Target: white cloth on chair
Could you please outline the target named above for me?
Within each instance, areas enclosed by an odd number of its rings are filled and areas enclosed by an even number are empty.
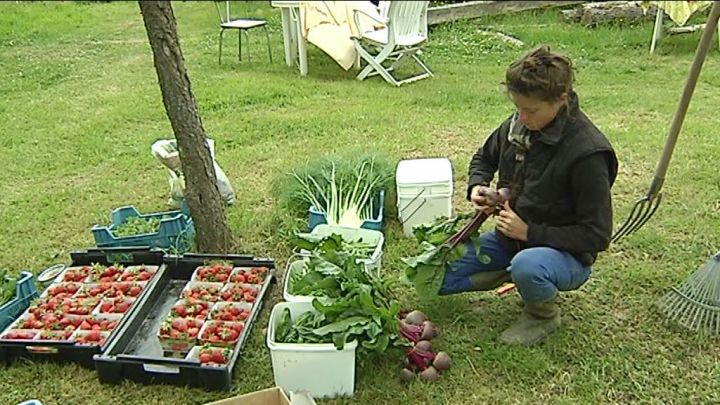
[[[353,66],[357,58],[357,54],[352,37],[357,36],[362,32],[374,29],[373,21],[368,18],[360,21],[361,27],[357,27],[353,19],[353,14],[356,9],[366,11],[370,10],[377,12],[373,5],[368,1],[302,1],[300,5],[301,19],[303,23],[301,33],[308,41],[322,50],[335,60],[343,69],[348,70]]]
[[[697,11],[702,10],[711,5],[713,1],[643,1],[643,6],[647,8],[650,4],[654,4],[665,12],[675,24],[682,26],[687,23],[688,19]]]

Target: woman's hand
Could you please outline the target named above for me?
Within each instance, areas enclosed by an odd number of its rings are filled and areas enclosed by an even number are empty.
[[[528,241],[527,235],[528,227],[524,220],[517,215],[510,207],[509,202],[506,201],[503,205],[502,209],[496,217],[496,226],[499,231],[506,236],[512,239],[523,241]]]
[[[485,196],[494,191],[490,188],[485,186],[477,185],[472,188],[471,193],[470,199],[476,211],[481,211],[490,214],[495,211],[495,207],[491,203],[490,199]]]

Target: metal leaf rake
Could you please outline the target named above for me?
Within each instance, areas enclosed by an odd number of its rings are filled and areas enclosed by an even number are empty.
[[[678,287],[672,287],[670,292],[665,295],[659,304],[663,313],[671,320],[685,327],[695,331],[704,331],[713,335],[720,335],[720,252],[715,255]]]

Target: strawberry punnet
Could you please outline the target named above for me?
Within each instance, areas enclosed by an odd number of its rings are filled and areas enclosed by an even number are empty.
[[[232,354],[232,350],[227,348],[212,347],[208,345],[205,345],[200,348],[199,353],[198,359],[202,365],[226,365],[229,361]]]
[[[240,322],[209,321],[205,323],[200,335],[200,343],[203,344],[209,343],[215,346],[230,347],[234,347],[241,335],[244,328],[244,323]]]
[[[218,282],[223,283],[227,282],[232,271],[232,264],[228,263],[215,263],[207,266],[201,266],[196,269],[192,279],[192,281]]]

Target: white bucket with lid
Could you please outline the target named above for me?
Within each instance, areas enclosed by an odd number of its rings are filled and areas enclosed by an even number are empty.
[[[451,162],[446,158],[425,158],[400,161],[397,167],[396,174],[398,217],[403,226],[403,231],[406,236],[413,236],[412,228],[417,225],[429,223],[442,216],[448,217],[452,215],[453,176]]]

